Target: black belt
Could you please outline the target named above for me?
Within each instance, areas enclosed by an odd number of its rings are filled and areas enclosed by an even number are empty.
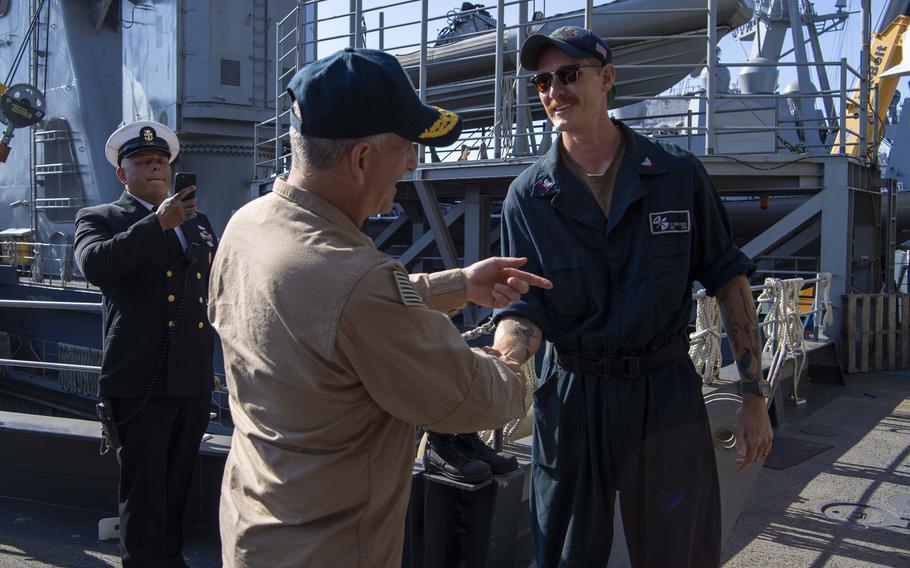
[[[583,372],[605,377],[614,377],[637,378],[642,374],[665,366],[684,357],[688,357],[688,343],[681,337],[651,353],[618,357],[594,359],[579,352],[561,348],[557,346],[558,364],[566,370],[575,373]]]

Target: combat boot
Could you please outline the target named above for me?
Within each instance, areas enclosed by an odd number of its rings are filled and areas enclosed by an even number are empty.
[[[493,474],[490,466],[483,461],[466,456],[459,448],[455,435],[427,432],[427,441],[424,453],[424,468],[429,473],[440,474],[453,480],[465,483],[479,483],[491,479]]]
[[[466,433],[456,435],[458,446],[467,457],[480,460],[489,465],[493,474],[499,475],[513,471],[518,468],[518,462],[515,457],[501,452],[497,452],[492,448],[482,441],[476,433]]]

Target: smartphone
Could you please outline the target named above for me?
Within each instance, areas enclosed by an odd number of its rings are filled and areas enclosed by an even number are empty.
[[[175,193],[186,187],[196,185],[196,173],[177,173],[175,179]],[[196,193],[195,190],[181,198],[185,201],[194,198]]]

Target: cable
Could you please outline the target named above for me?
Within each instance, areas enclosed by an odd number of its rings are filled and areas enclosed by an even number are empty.
[[[783,168],[798,162],[814,158],[818,156],[810,155],[805,156],[771,167],[765,168],[754,166],[744,161],[729,155],[712,155],[712,157],[727,159],[734,161],[749,168],[760,171],[771,171]]]
[[[44,69],[43,86],[41,90],[42,93],[46,92],[47,88],[47,80],[49,64],[49,46],[50,24],[51,6],[49,2],[47,5],[47,13],[45,25],[45,38],[44,61]]]
[[[4,82],[4,84],[8,86],[13,78],[18,67],[21,62],[23,56],[27,49],[29,39],[34,30],[39,18],[39,15],[44,6],[45,0],[40,0],[40,3],[32,17],[31,21],[18,51],[14,58],[12,66]]]

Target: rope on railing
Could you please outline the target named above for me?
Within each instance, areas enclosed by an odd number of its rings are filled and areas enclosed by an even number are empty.
[[[797,392],[798,385],[806,359],[806,348],[804,336],[804,327],[799,306],[800,292],[804,284],[804,279],[798,278],[784,280],[773,278],[766,278],[765,287],[756,302],[759,315],[763,307],[770,304],[763,321],[768,331],[762,352],[771,354],[771,362],[766,379],[772,384],[772,389],[776,389],[779,381],[782,367],[787,360],[794,360],[792,399],[797,405],[806,402],[799,398]]]
[[[98,373],[68,370],[61,370],[58,375],[58,381],[61,389],[66,392],[75,393],[89,397],[96,397],[98,393],[99,377]],[[76,345],[58,343],[58,356],[61,363],[95,366],[101,366],[102,350]]]
[[[689,355],[697,371],[702,377],[704,384],[712,384],[719,376],[722,361],[721,352],[721,330],[720,311],[716,298],[708,296],[702,292],[696,295],[696,329],[690,336],[690,342]]]

